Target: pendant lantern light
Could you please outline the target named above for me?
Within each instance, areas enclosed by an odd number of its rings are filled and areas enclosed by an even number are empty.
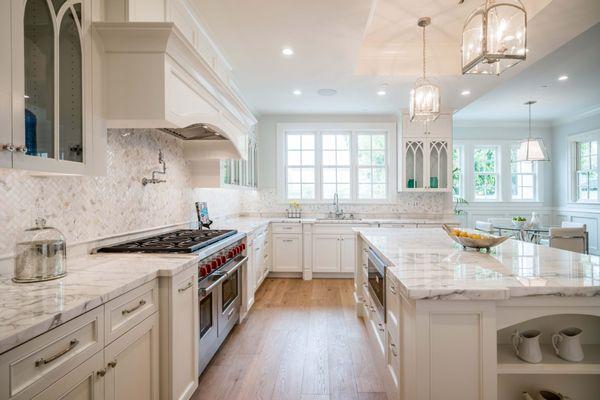
[[[479,74],[498,75],[507,69],[526,59],[527,45],[527,14],[525,8],[520,0],[485,0],[484,4],[477,8],[467,19],[463,27],[461,51],[462,55],[462,74]]]
[[[426,40],[425,29],[431,22],[430,17],[423,17],[418,20],[417,25],[422,28],[423,44],[423,51],[422,55],[423,61],[423,76],[417,80],[414,87],[410,93],[410,121],[417,120],[427,122],[435,121],[440,113],[440,88],[428,80],[426,76]]]
[[[523,104],[527,105],[529,110],[529,130],[528,139],[521,141],[517,154],[516,161],[550,161],[542,138],[532,138],[531,125],[531,106],[537,102],[535,101],[529,101]]]

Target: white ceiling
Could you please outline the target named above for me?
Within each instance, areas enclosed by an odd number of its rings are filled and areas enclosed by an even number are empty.
[[[479,4],[480,0],[468,0],[459,8],[456,0],[256,0],[250,1],[228,0],[193,0],[201,13],[203,21],[230,64],[239,87],[250,107],[256,114],[285,113],[359,113],[382,114],[393,113],[408,107],[408,93],[418,74],[420,54],[419,29],[416,25],[417,16],[431,15],[433,21],[428,33],[432,57],[429,63],[442,89],[443,108],[455,110],[460,109],[481,96],[533,65],[537,61],[600,21],[600,0],[523,0],[530,11],[528,60],[516,66],[499,77],[463,76],[457,70],[459,55],[460,30],[466,15]],[[334,88],[340,93],[331,97],[320,96],[315,92],[322,88]],[[283,46],[291,46],[296,53],[287,59],[280,54]],[[382,83],[389,84],[387,96],[380,97],[375,94]],[[472,119],[486,111],[480,109],[467,115]],[[459,94],[467,88],[473,93],[468,98]],[[291,93],[297,88],[304,94],[296,97]]]
[[[532,108],[532,118],[536,120],[553,121],[575,115],[600,105],[600,23],[591,28],[554,52],[532,65],[506,83],[487,93],[462,109],[455,116],[456,120],[527,120],[527,108],[522,104],[529,100],[538,100]],[[568,80],[558,82],[557,78],[563,74],[569,76]]]

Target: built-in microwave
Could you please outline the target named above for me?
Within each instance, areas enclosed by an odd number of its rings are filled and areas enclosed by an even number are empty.
[[[386,265],[383,261],[373,250],[369,248],[368,253],[368,286],[369,292],[374,301],[380,320],[385,322],[385,271]]]

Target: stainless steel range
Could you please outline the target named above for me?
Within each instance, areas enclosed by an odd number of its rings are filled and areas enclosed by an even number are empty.
[[[200,326],[199,349],[199,373],[203,371],[234,326],[239,322],[242,300],[242,274],[247,262],[245,235],[234,230],[180,230],[151,237],[98,249],[98,252],[195,253],[201,257],[198,266],[199,286],[199,322]]]

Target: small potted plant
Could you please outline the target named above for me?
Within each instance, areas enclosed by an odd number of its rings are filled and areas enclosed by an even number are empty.
[[[525,217],[518,216],[514,216],[512,219],[512,221],[515,226],[515,227],[522,228],[525,224],[527,220]]]

